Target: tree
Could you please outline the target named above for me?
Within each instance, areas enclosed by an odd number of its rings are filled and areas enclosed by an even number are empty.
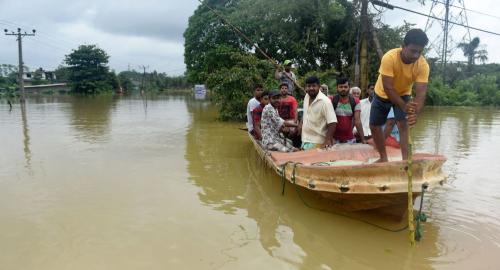
[[[114,80],[112,75],[110,75],[109,68],[107,65],[109,57],[106,52],[95,45],[82,45],[65,57],[65,62],[68,66],[68,81],[73,90],[77,93],[91,94],[113,90],[114,85],[113,84]],[[116,79],[116,74],[114,78]]]
[[[59,82],[67,82],[69,78],[69,68],[61,65],[57,67],[54,72],[57,80]]]
[[[484,49],[479,49],[480,40],[478,37],[474,37],[469,43],[464,42],[458,44],[458,47],[461,48],[464,54],[468,59],[468,64],[469,70],[474,64],[475,66],[475,60],[478,59],[483,63],[488,59],[487,55],[487,51]]]

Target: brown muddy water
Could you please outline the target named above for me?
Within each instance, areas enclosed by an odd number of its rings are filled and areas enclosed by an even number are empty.
[[[409,247],[406,231],[396,233],[383,230],[354,219],[308,208],[290,186],[282,197],[279,177],[262,165],[240,124],[217,122],[215,109],[210,103],[181,96],[163,96],[145,101],[132,97],[42,97],[28,98],[25,114],[17,103],[10,113],[4,99],[0,104],[0,269],[307,269],[500,269],[500,110],[483,108],[426,108],[415,133],[417,150],[444,154],[449,158],[444,168],[450,175],[448,182],[425,197],[424,210],[429,217],[424,226],[424,239],[413,248]]]

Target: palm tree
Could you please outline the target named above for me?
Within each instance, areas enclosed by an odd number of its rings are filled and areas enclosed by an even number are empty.
[[[478,50],[480,42],[480,40],[478,37],[474,37],[469,43],[465,42],[457,44],[459,48],[461,48],[464,54],[468,59],[468,64],[469,68],[473,66],[475,63],[475,59],[479,59],[483,64],[488,58],[487,55],[487,51],[484,49]]]

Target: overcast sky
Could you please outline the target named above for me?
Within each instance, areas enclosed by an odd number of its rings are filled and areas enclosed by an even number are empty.
[[[198,0],[145,0],[141,1],[124,0],[120,1],[112,0],[46,0],[42,1],[28,0],[0,0],[0,27],[14,30],[20,27],[29,32],[34,27],[37,31],[36,36],[23,38],[24,58],[25,64],[32,68],[42,67],[49,70],[55,68],[62,63],[64,56],[81,44],[97,44],[110,55],[110,66],[118,72],[129,68],[137,70],[139,65],[148,65],[150,70],[155,70],[173,75],[182,74],[185,70],[183,59],[183,33],[187,25],[188,20],[198,5]],[[402,25],[404,20],[415,24],[423,29],[427,21],[425,17],[398,10],[386,10],[383,14],[383,21],[392,25]],[[13,36],[0,35],[0,63],[17,64],[17,43]],[[500,32],[500,18],[468,12],[469,25]],[[478,36],[488,49],[490,61],[500,63],[500,51],[494,49],[496,44],[500,41],[500,37],[471,30],[472,37]],[[498,16],[500,8],[495,0],[464,0],[467,8]],[[404,6],[428,14],[430,6],[422,6],[414,1],[409,3],[404,0],[389,0],[391,4]],[[465,33],[461,27],[453,27],[452,34],[454,39],[460,40]],[[438,22],[434,22],[434,26],[429,32],[430,40],[434,41],[439,33]],[[460,51],[456,51],[452,59],[465,60]],[[436,7],[435,11],[438,16],[443,7]],[[457,9],[452,8],[452,12],[457,13]]]

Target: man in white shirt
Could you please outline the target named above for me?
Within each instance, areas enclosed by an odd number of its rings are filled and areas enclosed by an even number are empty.
[[[362,124],[365,140],[367,140],[371,138],[371,132],[369,124],[371,105],[371,104],[373,97],[375,84],[371,83],[368,85],[367,92],[367,98],[363,99],[360,101],[361,111],[360,116]],[[361,140],[361,138],[358,138],[358,133],[355,127],[353,131],[358,140]]]
[[[254,98],[250,99],[247,105],[247,112],[246,110],[247,117],[247,123],[246,123],[249,134],[250,132],[253,136],[253,124],[252,111],[257,107],[260,105],[260,99],[263,91],[263,87],[262,84],[256,84],[254,87]]]
[[[328,148],[334,144],[333,138],[337,121],[333,106],[329,98],[320,91],[320,82],[318,78],[313,76],[306,79],[306,94],[303,105],[303,117],[300,128],[302,137],[302,146],[301,148],[305,150],[317,148]]]

